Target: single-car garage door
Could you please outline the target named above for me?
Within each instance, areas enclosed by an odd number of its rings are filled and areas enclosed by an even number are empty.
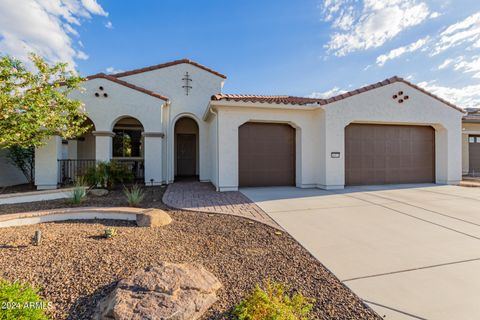
[[[429,126],[379,125],[368,124],[351,124],[345,128],[345,173],[346,185],[362,185],[408,183],[427,183],[435,181],[435,133],[433,128]]]
[[[248,122],[239,127],[239,187],[268,186],[274,186],[295,185],[295,129],[286,124],[280,124]]]
[[[469,173],[477,175],[480,171],[480,136],[469,136]]]

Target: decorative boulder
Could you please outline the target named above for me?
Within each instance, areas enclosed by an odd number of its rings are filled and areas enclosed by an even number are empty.
[[[164,211],[160,209],[150,209],[136,215],[136,222],[139,227],[159,227],[167,225],[171,223],[172,221],[171,217]]]
[[[112,293],[99,302],[93,318],[97,320],[118,320],[145,319],[158,320],[162,319],[181,320],[192,320],[199,319],[217,299],[216,292],[221,286],[219,280],[202,266],[198,264],[182,264],[162,263],[161,265],[142,270],[130,277],[120,281]]]
[[[102,197],[108,195],[109,191],[105,189],[93,189],[89,191],[89,195],[90,194],[97,197]]]

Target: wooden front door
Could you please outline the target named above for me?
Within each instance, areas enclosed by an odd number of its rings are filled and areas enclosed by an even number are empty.
[[[176,138],[177,144],[177,176],[192,176],[196,175],[196,134],[177,134]]]

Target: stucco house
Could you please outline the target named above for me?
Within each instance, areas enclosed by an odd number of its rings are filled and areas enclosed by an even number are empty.
[[[86,90],[73,93],[73,97],[84,102],[92,130],[76,140],[64,141],[57,137],[51,138],[47,145],[36,150],[36,184],[39,189],[55,188],[95,161],[115,159],[127,163],[137,177],[149,185],[168,184],[183,176],[197,177],[201,181],[209,181],[220,191],[236,190],[240,187],[292,185],[302,188],[340,189],[348,185],[412,183],[433,182],[441,184],[456,184],[462,179],[462,124],[463,110],[401,78],[395,77],[328,99],[282,96],[267,96],[222,94],[222,88],[226,77],[218,72],[192,61],[184,59],[158,65],[110,75],[100,73],[89,77],[83,86]]]
[[[480,176],[480,109],[467,109],[467,115],[463,118],[462,133],[462,149],[463,153],[462,157],[463,161],[462,166],[463,170],[463,174],[467,174],[475,176]]]

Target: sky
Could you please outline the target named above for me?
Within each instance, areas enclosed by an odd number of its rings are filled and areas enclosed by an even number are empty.
[[[215,0],[142,0],[130,1],[108,0],[0,0],[0,53],[12,55],[25,61],[30,51],[44,56],[49,62],[66,61],[83,76],[100,72],[114,73],[184,58],[189,58],[228,76],[222,92],[231,93],[327,97],[386,79],[395,75],[402,77],[462,107],[480,107],[480,1],[476,0],[296,0],[239,0],[235,1]]]

